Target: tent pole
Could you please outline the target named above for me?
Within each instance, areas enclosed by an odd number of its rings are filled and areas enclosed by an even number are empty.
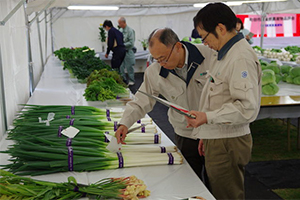
[[[266,16],[265,7],[265,3],[262,3],[262,7],[261,22],[261,34],[260,43],[260,47],[263,48],[263,42],[265,30],[265,20]]]
[[[50,27],[51,41],[51,48],[52,52],[50,53],[53,54],[54,52],[54,46],[53,31],[53,9],[51,9],[50,12]]]
[[[52,0],[49,2],[48,3],[34,18],[28,23],[30,24],[43,13],[43,11],[47,10],[55,0]]]
[[[32,53],[31,48],[30,31],[30,27],[29,23],[28,16],[26,13],[26,3],[25,1],[23,5],[24,9],[25,20],[26,30],[27,48],[28,63],[29,77],[29,90],[30,96],[32,96],[34,89],[34,83],[33,66]]]
[[[24,4],[25,0],[21,0],[14,8],[1,22],[0,20],[0,25],[4,26],[7,21],[13,16],[20,7]]]
[[[4,80],[4,76],[2,63],[1,50],[1,44],[0,46],[0,77],[1,79],[0,83],[1,89],[0,96],[2,100],[0,105],[1,107],[1,116],[3,116],[4,120],[5,121],[0,122],[1,123],[1,127],[4,123],[5,130],[6,132],[8,128],[7,124],[6,105],[5,93]]]
[[[40,30],[39,17],[36,18],[37,24],[38,33],[39,43],[40,53],[40,57],[42,65],[42,68],[44,72],[44,63],[43,52],[41,39],[41,35],[40,31],[41,32]],[[36,14],[37,15],[38,15],[37,11]]]
[[[44,13],[45,11],[44,16],[45,14],[45,65],[47,61],[47,45],[48,47],[47,42],[48,34],[47,33],[48,31],[47,22],[48,24],[47,19],[47,12],[45,9]]]

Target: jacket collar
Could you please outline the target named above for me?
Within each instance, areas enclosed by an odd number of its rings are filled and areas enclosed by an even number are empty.
[[[231,48],[233,45],[245,37],[243,35],[242,33],[239,33],[232,38],[222,47],[218,53],[218,57],[217,60],[221,60]]]
[[[193,45],[188,42],[181,41],[182,44],[185,45],[185,46],[188,51],[188,69],[190,66],[190,70],[188,71],[186,83],[188,85],[190,80],[192,77],[197,68],[203,61],[205,59],[196,46]],[[170,70],[166,69],[163,67],[161,67],[160,73],[159,75],[165,78],[169,75],[170,72],[177,76],[175,70]]]

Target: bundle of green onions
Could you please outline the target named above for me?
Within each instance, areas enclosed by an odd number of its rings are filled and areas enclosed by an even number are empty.
[[[89,118],[89,111],[95,112],[94,107],[87,107],[87,110],[79,106],[83,114],[78,116],[73,114],[72,119],[62,118],[52,119],[48,126],[43,123],[36,122],[41,113],[58,112],[63,116],[63,111],[69,110],[72,106],[38,106],[30,105],[15,121],[15,127],[9,131],[8,139],[16,141],[14,145],[9,146],[7,150],[0,152],[9,154],[11,163],[6,165],[1,165],[6,169],[22,175],[39,175],[67,171],[79,171],[77,172],[120,168],[127,167],[153,165],[172,164],[182,164],[182,157],[175,147],[130,147],[129,144],[138,144],[153,143],[157,144],[161,142],[161,134],[156,132],[156,127],[150,124],[140,130],[128,134],[125,141],[128,145],[123,148],[122,152],[114,153],[110,152],[106,149],[108,141],[104,133],[113,134],[116,129],[116,123],[107,121],[103,122],[93,117]],[[65,136],[62,130],[70,126],[74,127],[81,131],[75,137]],[[144,129],[151,130],[155,130],[152,132],[148,132]],[[133,126],[141,125],[137,123]]]
[[[145,189],[147,188],[143,181],[138,179],[134,176],[129,177],[113,178],[107,178],[100,180],[94,184],[86,185],[81,184],[77,183],[76,179],[72,176],[68,177],[68,182],[59,183],[37,180],[30,178],[18,176],[4,170],[0,170],[0,200],[20,200],[18,199],[27,200],[32,200],[45,199],[49,200],[54,199],[66,200],[73,199],[78,199],[82,197],[87,197],[91,199],[126,199],[141,198],[146,197],[150,195],[150,191]]]
[[[68,146],[73,143],[68,140],[66,145],[47,146],[33,143],[27,141],[23,141],[21,143],[10,146],[6,151],[2,151],[1,153],[8,153],[12,157],[8,160],[12,163],[5,165],[0,165],[2,167],[20,175],[40,175],[59,172],[70,171],[79,171],[77,172],[121,168],[126,167],[147,166],[151,165],[180,164],[182,163],[182,158],[181,154],[177,152],[167,153],[147,153],[132,151],[128,151],[114,153],[110,152],[105,148],[99,148],[80,146]]]

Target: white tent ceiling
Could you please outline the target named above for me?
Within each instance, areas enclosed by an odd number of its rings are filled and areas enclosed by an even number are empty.
[[[145,9],[143,10],[149,9],[158,8],[162,11],[164,8],[168,10],[175,8],[172,12],[176,12],[176,10],[182,13],[184,9],[189,9],[199,10],[199,8],[193,8],[193,3],[202,3],[213,2],[215,1],[203,0],[185,0],[187,1],[180,0],[159,0],[161,1],[153,0],[27,0],[27,13],[29,14],[43,10],[48,4],[50,8],[65,8],[70,5],[116,5],[120,7],[119,13],[123,11],[121,10],[136,9],[136,12],[129,12],[132,16],[134,13],[138,13],[135,15],[141,15],[138,10]],[[288,0],[284,2],[280,2],[264,3],[264,7],[262,3],[258,3],[244,4],[240,6],[233,6],[232,8],[236,14],[249,13],[257,12],[258,15],[263,10],[267,13],[300,13],[300,0]],[[232,1],[238,1],[236,0],[229,0]],[[100,11],[97,13],[101,13]]]

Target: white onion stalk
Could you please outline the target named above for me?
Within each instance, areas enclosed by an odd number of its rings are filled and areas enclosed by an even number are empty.
[[[118,156],[119,160],[115,160],[117,159],[111,161],[108,168],[113,169],[117,168],[130,167],[144,166],[161,165],[162,165],[183,164],[183,156],[178,152],[168,153],[142,153],[124,152],[126,153],[121,153],[123,161],[121,166],[120,163],[120,159],[117,154],[113,155],[112,153],[111,157]],[[171,154],[172,158],[171,160],[170,156]]]
[[[152,124],[152,118],[143,118],[139,120],[134,124],[137,126],[143,124],[147,124],[145,123],[150,124]],[[108,121],[115,121],[119,122],[121,119],[121,117],[110,117],[110,120]]]
[[[129,152],[138,152],[155,153],[164,153],[173,152],[177,152],[178,150],[176,146],[159,146],[141,145],[122,145],[122,153]]]
[[[131,133],[127,135],[124,142],[127,144],[160,144],[161,142],[161,134],[159,133],[154,134],[152,133]]]

